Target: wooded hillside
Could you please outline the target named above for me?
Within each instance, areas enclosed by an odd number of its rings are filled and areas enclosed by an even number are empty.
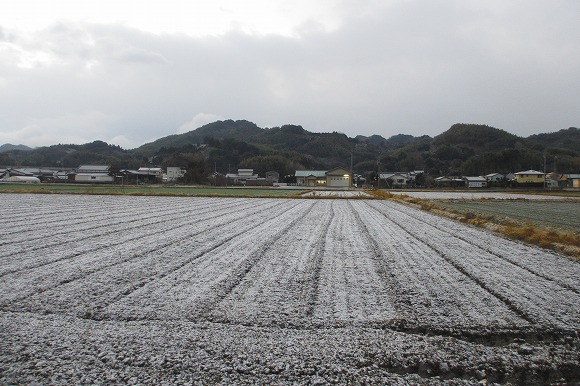
[[[242,168],[252,168],[261,175],[270,170],[278,171],[282,176],[293,174],[296,169],[324,169],[338,167],[352,168],[355,173],[369,175],[381,171],[399,171],[424,170],[432,176],[447,175],[482,175],[494,172],[506,173],[530,169],[543,170],[545,161],[547,171],[556,171],[560,173],[580,173],[580,130],[576,128],[564,129],[554,133],[539,134],[524,138],[490,126],[473,124],[455,124],[446,131],[434,137],[399,134],[386,139],[378,135],[349,137],[342,133],[313,133],[296,124],[270,128],[261,128],[247,120],[213,122],[190,132],[164,137],[135,149],[128,150],[99,141],[81,145],[56,145],[29,150],[9,149],[0,154],[0,167],[28,166],[73,168],[83,164],[110,164],[114,169],[135,168],[142,166],[181,166],[188,169],[187,182],[204,182],[214,170],[224,173]]]

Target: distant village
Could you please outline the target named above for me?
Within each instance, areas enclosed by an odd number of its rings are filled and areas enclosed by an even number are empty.
[[[399,189],[428,187],[480,189],[494,187],[536,187],[559,188],[580,188],[580,174],[570,174],[546,173],[534,170],[521,171],[507,174],[493,173],[482,176],[451,176],[427,177],[422,170],[402,172],[378,172],[379,179],[368,180],[362,175],[354,174],[348,169],[338,167],[328,170],[296,170],[294,175],[281,177],[277,171],[270,171],[261,176],[255,173],[253,169],[238,169],[236,173],[214,173],[208,177],[208,181],[214,186],[282,186],[289,185],[316,188],[346,189],[359,188]],[[181,178],[185,176],[186,169],[181,167],[141,167],[136,170],[124,169],[114,173],[109,165],[82,165],[75,169],[69,170],[29,167],[0,169],[0,183],[39,183],[43,182],[62,183],[82,183],[131,185],[165,183],[172,184],[179,183]]]

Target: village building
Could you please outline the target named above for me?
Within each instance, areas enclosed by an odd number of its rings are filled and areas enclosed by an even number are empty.
[[[162,168],[154,167],[141,167],[137,170],[131,170],[127,169],[119,171],[122,175],[122,183],[132,184],[153,183],[157,183],[162,181],[163,177],[163,172]]]
[[[562,187],[567,188],[580,188],[580,174],[563,174],[560,178],[560,183],[558,184]]]
[[[422,176],[425,172],[422,170],[412,170],[414,171],[402,172],[383,172],[379,174],[380,182],[380,186],[391,188],[400,188],[415,187],[419,181],[418,177]]]
[[[405,173],[391,172],[388,172],[379,174],[381,181],[384,181],[386,186],[392,188],[402,188],[406,187],[411,184],[412,181],[409,174]]]
[[[295,175],[296,181],[296,185],[301,186],[335,188],[352,188],[352,172],[347,169],[338,167],[330,170],[296,170]]]
[[[33,177],[35,176],[31,173],[24,170],[16,169],[3,169],[1,170],[0,171],[0,178],[2,179],[6,179],[10,177]]]
[[[545,178],[545,186],[548,188],[556,188],[560,187],[560,183],[561,175],[555,172],[550,172],[552,173],[546,173]]]
[[[256,183],[251,183],[258,180],[258,174],[254,174],[253,169],[238,169],[238,173],[227,173],[225,177],[226,177],[227,183],[231,185],[256,185]]]
[[[15,172],[17,172],[24,176],[32,176],[37,178],[41,181],[52,181],[54,178],[55,170],[46,168],[28,167],[24,167],[26,168],[12,169],[11,174],[12,176],[16,175]]]
[[[69,174],[69,180],[72,180],[76,182],[103,183],[110,183],[114,182],[114,177],[110,175],[110,165],[82,165],[77,168],[75,172]]]
[[[266,182],[271,184],[278,183],[280,178],[280,174],[278,172],[274,171],[268,171],[265,176]]]
[[[486,180],[490,183],[499,183],[504,182],[506,176],[500,173],[491,173],[484,176]]]
[[[462,178],[451,176],[442,176],[434,179],[434,182],[436,186],[441,187],[464,187],[466,186],[466,182]]]
[[[533,170],[526,170],[528,171],[523,171],[515,173],[514,172],[515,177],[515,181],[518,183],[539,183],[543,184],[544,182],[545,177],[545,173]]]
[[[174,182],[178,180],[180,178],[184,177],[186,172],[186,169],[182,167],[167,167],[166,172],[164,179],[165,182]]]
[[[465,186],[468,188],[484,188],[488,186],[488,182],[486,178],[482,176],[466,176],[462,178],[465,182]]]

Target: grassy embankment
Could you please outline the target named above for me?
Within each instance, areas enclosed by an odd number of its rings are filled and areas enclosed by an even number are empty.
[[[534,222],[524,221],[492,214],[476,213],[472,211],[453,208],[432,200],[414,198],[404,195],[394,194],[384,191],[370,191],[375,198],[392,199],[421,209],[475,226],[487,229],[511,239],[520,241],[560,252],[580,260],[580,228],[574,231],[554,229],[549,222],[542,222],[542,218],[537,218]],[[553,202],[544,202],[548,211]],[[488,198],[479,201],[491,202]],[[546,219],[551,215],[547,214]],[[574,216],[571,212],[569,215]]]
[[[64,194],[111,195],[156,196],[181,196],[220,197],[242,197],[265,198],[290,198],[313,199],[371,199],[375,197],[360,195],[344,195],[342,191],[338,191],[334,194],[320,194],[317,190],[305,189],[291,189],[264,187],[223,187],[199,186],[140,185],[76,184],[72,183],[44,184],[13,184],[1,183],[0,188],[0,193],[31,193]]]
[[[0,193],[23,193],[68,194],[109,195],[157,196],[176,196],[191,197],[195,196],[212,197],[259,197],[268,198],[285,197],[285,198],[298,196],[305,192],[301,190],[262,188],[215,187],[183,186],[145,185],[134,186],[126,185],[104,185],[60,184],[46,184],[0,184]]]

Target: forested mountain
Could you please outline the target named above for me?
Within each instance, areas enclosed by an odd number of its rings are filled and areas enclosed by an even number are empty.
[[[196,129],[183,134],[179,134],[167,136],[146,144],[136,149],[137,152],[151,156],[155,154],[162,148],[179,148],[185,145],[200,144],[206,143],[206,138],[213,138],[221,140],[226,138],[231,139],[247,141],[264,130],[253,123],[248,121],[242,120],[235,121],[231,120],[213,122]]]
[[[481,125],[456,124],[445,132],[434,138],[430,151],[432,164],[431,169],[438,169],[446,170],[448,174],[480,175],[495,172],[501,172],[505,173],[530,169],[541,170],[546,166],[547,171],[554,171],[571,173],[580,171],[580,132],[576,127],[554,133],[536,135],[525,138],[519,137],[498,129]]]
[[[108,144],[102,141],[94,141],[94,142],[81,145],[65,145],[61,144],[27,150],[16,150],[0,153],[0,167],[6,167],[10,166],[14,167],[23,166],[50,167],[75,168],[82,164],[108,164],[115,168],[120,168],[137,167],[145,161],[142,155],[139,155],[129,150],[125,150],[118,146]]]
[[[5,152],[17,150],[24,151],[28,150],[32,150],[33,149],[25,145],[19,144],[21,145],[17,145],[9,144],[8,143],[6,144],[0,145],[0,153]]]
[[[296,169],[326,169],[339,166],[353,169],[354,173],[365,174],[372,178],[377,172],[423,170],[432,176],[447,175],[481,175],[493,172],[512,172],[530,169],[543,170],[545,164],[547,170],[568,173],[580,173],[580,130],[573,128],[561,130],[555,133],[539,134],[524,138],[490,126],[471,124],[456,124],[446,131],[434,137],[399,134],[388,138],[378,135],[349,137],[342,133],[313,133],[296,124],[270,128],[261,128],[249,121],[226,120],[213,122],[190,132],[164,137],[135,149],[127,150],[99,141],[81,145],[57,145],[29,150],[10,150],[0,154],[0,167],[15,166],[35,166],[73,168],[83,164],[110,164],[115,169],[149,166],[181,166],[188,169],[187,178],[189,182],[204,182],[213,171],[223,173],[232,172],[240,168],[252,168],[261,175],[270,170],[278,171],[282,176],[293,174]]]

